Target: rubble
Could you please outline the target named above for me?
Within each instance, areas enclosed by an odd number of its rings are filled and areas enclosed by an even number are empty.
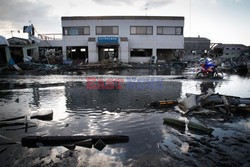
[[[178,105],[179,107],[183,112],[185,114],[190,111],[196,109],[198,107],[196,99],[196,95],[192,95],[188,97],[186,97],[178,101]]]
[[[163,119],[165,124],[171,125],[178,126],[182,128],[186,129],[186,127],[191,130],[205,133],[210,134],[213,132],[213,128],[207,127],[207,126],[202,124],[202,123],[193,117],[189,120],[186,118],[181,119],[177,118],[170,117],[166,117]]]
[[[192,114],[198,114],[213,115],[216,113],[231,114],[236,113],[234,114],[241,113],[248,113],[250,110],[250,98],[242,98],[234,96],[230,96],[219,94],[215,94],[210,88],[207,93],[198,95],[194,94],[186,94],[186,97],[185,97],[181,99],[176,103],[170,103],[164,102],[165,105],[161,105],[161,101],[151,103],[151,107],[155,108],[166,107],[171,107],[175,104],[175,111],[177,111],[184,115],[187,114],[191,115]]]

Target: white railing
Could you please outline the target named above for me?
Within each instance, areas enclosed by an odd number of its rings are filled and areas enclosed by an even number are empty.
[[[38,34],[39,39],[42,40],[61,40],[62,38],[62,34],[60,33],[56,33],[52,34]]]

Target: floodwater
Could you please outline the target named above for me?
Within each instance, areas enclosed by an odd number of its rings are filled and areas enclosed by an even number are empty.
[[[66,74],[62,75],[51,75],[17,74],[0,76],[0,120],[27,115],[30,127],[26,133],[24,126],[0,127],[0,158],[1,166],[250,166],[250,117],[239,115],[232,116],[230,120],[225,122],[217,118],[196,117],[202,122],[214,128],[212,135],[200,134],[187,130],[182,130],[163,124],[163,118],[167,116],[185,117],[176,112],[171,108],[152,109],[149,104],[155,101],[167,99],[174,100],[184,97],[186,93],[200,93],[206,91],[210,88],[219,93],[229,95],[244,97],[250,97],[250,76],[229,75],[225,74],[224,80],[196,80],[192,78],[193,74],[187,74],[171,69],[158,71],[145,69],[120,70],[118,76],[106,71],[86,71],[85,75]],[[32,148],[21,147],[21,138],[29,135],[55,135],[59,136],[86,135],[129,135],[129,142],[107,145],[101,152],[94,148],[86,148],[77,146],[74,151],[61,146]],[[103,81],[111,80],[119,82],[119,89],[116,84],[113,89],[102,89],[105,87],[98,87],[101,89],[90,89],[88,79]],[[53,110],[53,121],[44,121],[36,119],[29,119],[30,114],[43,110]],[[4,144],[12,141],[18,144]],[[189,76],[182,79],[183,74]],[[17,120],[21,122],[25,120]]]

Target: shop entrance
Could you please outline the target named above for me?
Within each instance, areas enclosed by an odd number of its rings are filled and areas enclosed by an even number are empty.
[[[118,57],[118,46],[99,46],[98,49],[98,56],[99,62],[100,62],[104,60],[114,60],[116,59],[117,61]]]

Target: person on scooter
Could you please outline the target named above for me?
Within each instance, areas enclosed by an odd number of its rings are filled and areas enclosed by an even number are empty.
[[[211,58],[208,57],[205,59],[205,63],[204,67],[208,73],[212,73],[214,69],[214,65],[215,66]]]
[[[203,59],[205,58],[201,58],[199,61],[202,67],[202,71],[206,76],[210,74],[213,74],[214,68],[214,64],[211,58],[207,57],[208,58]]]

